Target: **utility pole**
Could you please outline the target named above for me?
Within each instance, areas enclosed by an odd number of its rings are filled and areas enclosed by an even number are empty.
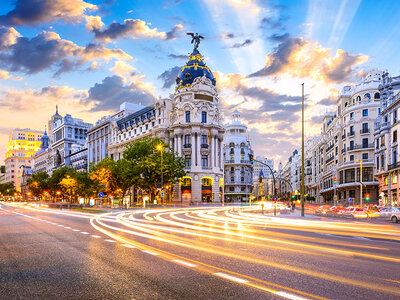
[[[304,83],[302,83],[302,158],[301,163],[302,161],[301,168],[301,216],[305,217],[304,216],[304,189],[305,191],[304,182]]]

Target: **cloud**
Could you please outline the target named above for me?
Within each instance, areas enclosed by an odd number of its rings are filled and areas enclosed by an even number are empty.
[[[116,61],[114,65],[114,67],[110,68],[111,69],[109,70],[118,75],[122,75],[131,74],[134,72],[135,68],[132,66],[123,61]]]
[[[21,36],[13,27],[8,28],[6,27],[0,27],[0,51],[7,49],[12,45],[16,43],[17,38]]]
[[[144,21],[137,19],[127,19],[122,23],[114,22],[109,25],[108,28],[102,29],[98,27],[91,27],[96,39],[105,41],[109,42],[116,39],[123,37],[128,37],[132,39],[140,39],[157,38],[167,40],[175,39],[178,32],[183,29],[183,26],[180,24],[175,25],[169,32],[161,32],[156,28],[150,29],[149,24]]]
[[[11,26],[31,25],[43,23],[54,22],[58,20],[62,20],[68,22],[77,22],[83,19],[85,11],[90,10],[96,10],[97,6],[81,0],[16,0],[16,4],[14,9],[10,11],[5,15],[0,15],[0,24]]]
[[[1,70],[0,71],[0,80],[4,80],[8,79],[12,77],[7,71]]]
[[[235,37],[234,33],[226,32],[221,35],[221,39],[231,39],[235,38]]]
[[[70,41],[61,39],[57,33],[53,32],[42,32],[32,38],[20,37],[15,39],[13,44],[8,43],[9,39],[9,35],[0,36],[0,45],[8,44],[0,50],[0,66],[10,71],[17,71],[29,74],[37,73],[47,69],[51,69],[55,70],[55,75],[75,69],[84,63],[96,60],[108,61],[112,59],[129,60],[133,58],[119,49],[109,49],[97,44],[89,44],[85,47],[79,46]]]
[[[288,19],[288,16],[281,16],[278,18],[277,18],[273,16],[269,16],[261,19],[261,27],[262,29],[277,30],[286,30],[285,23]]]
[[[181,55],[169,54],[168,57],[175,59],[181,59],[185,60],[189,57],[186,55]]]
[[[176,39],[177,36],[179,32],[183,30],[183,25],[181,24],[176,24],[178,25],[174,25],[174,26],[170,31],[166,33],[166,35],[165,39],[168,40],[172,40]]]
[[[86,102],[94,102],[94,105],[90,111],[114,111],[124,102],[140,103],[143,105],[152,105],[156,99],[155,95],[141,82],[140,78],[136,78],[136,80],[127,82],[123,77],[115,75],[114,76],[106,77],[101,83],[97,83],[89,89],[89,96]]]
[[[249,45],[254,41],[252,40],[248,39],[246,40],[242,43],[235,43],[235,44],[230,47],[232,48],[239,48],[244,47]]]
[[[180,68],[179,66],[175,66],[175,67],[165,71],[157,77],[163,81],[163,88],[166,89],[170,88],[171,86],[175,84],[177,75],[179,74]]]
[[[357,75],[356,67],[364,63],[368,60],[368,56],[361,54],[353,55],[341,49],[337,50],[334,56],[331,55],[331,49],[325,48],[316,43],[312,43],[301,38],[288,38],[280,43],[277,47],[275,47],[272,53],[267,55],[266,65],[261,70],[249,75],[249,77],[270,76],[274,76],[282,74],[288,74],[293,77],[308,77],[317,81],[323,81],[327,83],[339,83],[350,80]]]
[[[286,40],[290,37],[290,34],[289,33],[277,34],[275,33],[268,37],[268,39],[269,39],[276,42],[282,42]]]

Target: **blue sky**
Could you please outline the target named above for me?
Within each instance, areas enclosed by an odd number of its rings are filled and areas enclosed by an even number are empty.
[[[23,0],[3,1],[0,10],[0,103],[3,119],[0,125],[0,155],[4,156],[7,134],[14,128],[29,127],[33,129],[43,128],[57,103],[62,114],[69,113],[91,122],[118,109],[120,103],[127,100],[151,105],[158,96],[166,97],[174,91],[173,81],[176,75],[176,70],[186,62],[185,56],[193,49],[185,32],[198,32],[206,37],[199,49],[216,77],[226,121],[234,109],[241,111],[244,122],[248,125],[250,139],[257,154],[283,162],[299,144],[300,133],[299,118],[301,83],[305,82],[307,97],[307,132],[311,135],[318,134],[322,114],[333,109],[337,92],[345,83],[359,80],[371,69],[387,70],[393,75],[400,74],[400,63],[398,58],[400,38],[400,1],[254,1],[250,0],[158,1]]]

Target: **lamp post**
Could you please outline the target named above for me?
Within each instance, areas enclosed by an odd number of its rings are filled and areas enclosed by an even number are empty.
[[[358,160],[357,158],[356,162],[360,162],[360,207],[362,207],[363,202],[362,204],[363,190],[363,185],[362,180],[363,182],[362,164],[362,160]]]
[[[156,146],[156,148],[159,152],[160,150],[161,162],[161,203],[163,206],[163,149],[164,149],[162,144],[160,144]]]
[[[304,209],[304,195],[305,191],[304,180],[304,83],[302,83],[302,153],[301,162],[302,160],[301,169],[301,211],[301,215],[303,218],[305,214]]]

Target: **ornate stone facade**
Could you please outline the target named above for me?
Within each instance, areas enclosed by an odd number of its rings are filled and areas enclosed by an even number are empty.
[[[224,132],[220,107],[220,102],[215,85],[215,80],[210,70],[206,66],[200,53],[196,51],[189,56],[189,60],[183,68],[177,78],[177,86],[173,98],[159,99],[154,106],[149,106],[111,124],[111,140],[109,146],[110,156],[116,160],[122,158],[125,146],[129,143],[146,136],[158,136],[170,145],[170,149],[176,152],[186,160],[186,176],[181,179],[179,183],[174,186],[173,202],[187,204],[191,203],[218,202],[223,202],[223,144]],[[204,71],[199,73],[200,69]]]

